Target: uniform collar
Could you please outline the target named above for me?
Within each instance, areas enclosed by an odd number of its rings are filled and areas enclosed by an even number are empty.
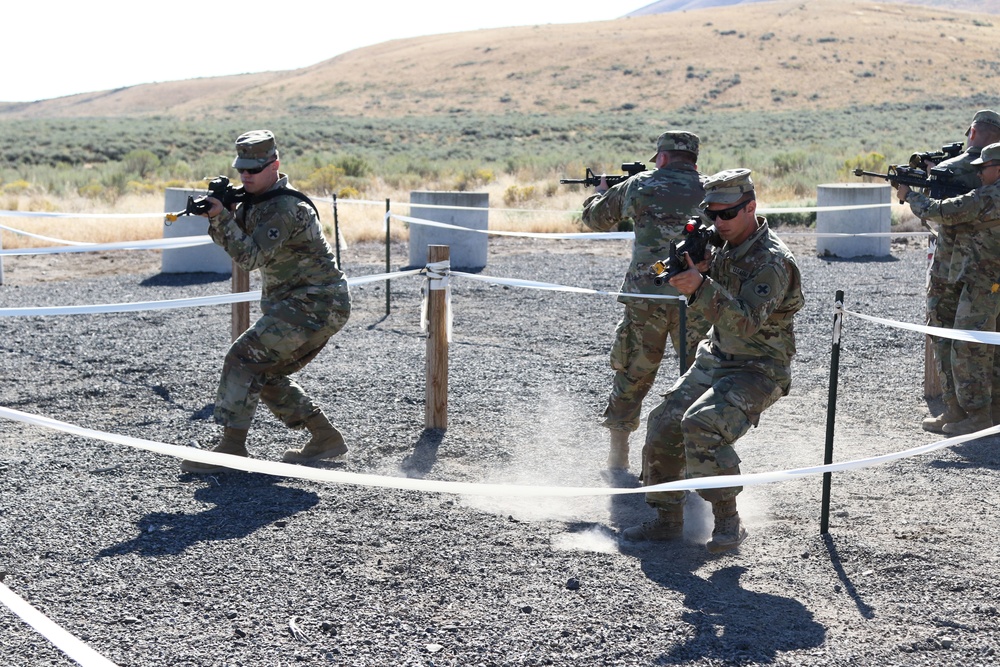
[[[765,217],[761,215],[756,216],[758,228],[746,239],[738,246],[729,250],[733,259],[739,259],[746,255],[752,245],[754,245],[760,238],[768,233],[768,225]]]

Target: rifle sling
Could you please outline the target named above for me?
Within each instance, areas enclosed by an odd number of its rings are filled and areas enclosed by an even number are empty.
[[[315,204],[304,193],[290,188],[283,187],[268,191],[260,195],[254,196],[247,202],[247,210],[253,206],[264,202],[279,196],[287,195],[300,200],[308,204],[316,213],[318,219],[320,214]]]

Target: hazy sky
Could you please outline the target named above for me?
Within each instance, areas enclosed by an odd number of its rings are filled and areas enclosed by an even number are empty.
[[[63,0],[20,0],[6,4],[3,13],[4,29],[0,49],[4,71],[0,77],[0,101],[28,101],[152,82],[306,67],[352,49],[399,38],[508,26],[599,21],[618,18],[654,0],[495,0],[491,2],[443,0],[414,1],[382,0],[328,0],[321,2],[243,0],[239,2],[176,0],[161,3],[113,0],[67,3]]]

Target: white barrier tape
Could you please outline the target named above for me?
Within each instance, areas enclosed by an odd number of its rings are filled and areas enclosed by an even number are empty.
[[[93,243],[64,240],[32,233],[3,225],[0,225],[0,229],[18,235],[25,236],[36,239],[65,245],[73,245],[86,246],[93,245]]]
[[[513,212],[538,213],[562,215],[578,215],[582,213],[581,209],[568,211],[551,209],[527,209],[459,206],[428,204],[420,204],[405,202],[396,202],[396,205],[413,208],[425,208],[454,210]],[[774,208],[758,207],[757,211],[762,214],[795,213],[856,210],[889,207],[891,203],[880,204],[800,207]],[[385,201],[342,199],[338,198],[337,203],[385,206]],[[332,202],[332,198],[313,197],[314,201]]]
[[[251,472],[315,481],[380,488],[466,495],[502,497],[590,497],[759,485],[797,479],[807,476],[860,469],[929,452],[971,440],[1000,433],[1000,426],[884,455],[839,463],[771,472],[697,478],[635,488],[599,487],[571,487],[440,481],[412,478],[390,477],[361,473],[354,473],[247,458],[98,431],[0,406],[0,417],[33,425],[165,455]]]
[[[448,280],[450,269],[450,261],[442,261],[438,262],[431,262],[426,265],[426,274],[430,281],[430,290],[447,290],[449,285]]]
[[[912,324],[866,315],[845,309],[843,312],[862,319],[892,327],[926,334],[939,337],[968,342],[1000,345],[1000,332],[977,331],[954,329]]]
[[[261,296],[260,290],[249,292],[241,292],[221,295],[185,298],[171,300],[125,303],[66,306],[9,308],[0,308],[0,317],[46,316],[55,315],[75,315],[130,312],[198,307],[228,304],[259,300]]]
[[[0,583],[0,601],[22,620],[33,628],[70,658],[83,667],[117,667],[116,664],[105,658],[79,639],[65,630],[32,606],[2,583]]]
[[[452,330],[453,316],[451,302],[451,292],[449,288],[450,260],[448,261],[432,262],[427,265],[425,270],[428,280],[427,285],[428,289],[424,291],[421,306],[421,332],[427,333],[429,327],[428,306],[429,292],[445,290],[445,298],[446,339],[448,343],[452,343]]]
[[[454,210],[486,211],[551,214],[558,215],[579,215],[581,210],[566,211],[551,209],[526,209],[510,208],[476,207],[411,203],[399,201],[389,204],[403,207]],[[364,205],[385,205],[385,201],[346,199],[337,198],[337,203]],[[332,197],[314,197],[312,200],[332,203]]]
[[[83,219],[125,219],[148,218],[163,218],[166,213],[125,213],[119,214],[48,212],[22,211],[0,210],[0,217],[19,217],[42,218]]]
[[[835,211],[858,210],[891,207],[892,203],[885,203],[883,204],[853,205],[797,207],[780,208],[758,207],[757,212],[763,215],[771,214],[790,213],[801,213],[816,212]]]
[[[50,307],[0,308],[0,317],[28,316],[70,315],[147,311],[209,306],[254,301],[261,299],[261,290],[209,296],[157,301],[109,304]],[[351,278],[347,280],[348,286],[353,286],[411,276],[421,273],[420,269]]]
[[[924,231],[908,232],[882,232],[860,233],[841,233],[825,232],[795,231],[787,231],[781,230],[778,237],[793,236],[809,236],[819,238],[840,238],[863,237],[875,238],[920,237],[932,236],[931,232]]]
[[[618,240],[623,239],[634,240],[634,232],[596,232],[562,233],[523,232],[475,229],[395,214],[391,214],[391,217],[410,223],[453,230],[503,236],[571,240]],[[930,236],[931,232],[882,232],[860,233],[841,233],[805,231],[783,231],[778,236],[800,235],[821,238],[841,238],[864,237],[875,238],[884,237],[893,238],[911,236]]]
[[[208,235],[154,239],[143,241],[120,242],[100,244],[78,244],[60,247],[25,248],[0,250],[0,256],[56,254],[121,250],[158,250],[182,248],[212,244],[213,242]],[[74,243],[66,241],[58,241],[62,243]]]
[[[658,294],[634,293],[613,292],[548,283],[515,279],[510,279],[453,271],[451,275],[494,284],[534,289],[594,295],[634,298],[669,300],[682,300],[683,296]]]
[[[634,239],[634,232],[600,232],[566,233],[519,232],[482,229],[474,229],[455,225],[395,214],[391,214],[392,217],[408,223],[448,229],[458,231],[471,232],[491,235],[534,238],[561,239],[586,239],[603,240]]]

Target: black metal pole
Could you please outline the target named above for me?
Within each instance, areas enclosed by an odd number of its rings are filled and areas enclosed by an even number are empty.
[[[833,448],[837,392],[839,372],[840,343],[843,315],[844,291],[838,290],[835,297],[835,307],[830,370],[830,379],[828,401],[824,465],[829,465],[833,463]],[[830,501],[832,481],[832,473],[826,472],[823,476],[821,520],[820,531],[822,535],[828,534]]]
[[[687,349],[686,345],[687,335],[687,325],[686,320],[687,300],[683,298],[680,300],[679,321],[679,355],[680,369],[679,374],[683,376],[687,368]]]
[[[390,220],[389,216],[390,208],[390,199],[386,197],[385,235],[385,273],[391,273],[390,262]],[[390,280],[385,280],[385,314],[390,315]]]
[[[340,242],[339,225],[337,201],[337,195],[333,193],[332,200],[334,224],[335,246],[336,263],[339,270],[342,266],[340,252]]]

